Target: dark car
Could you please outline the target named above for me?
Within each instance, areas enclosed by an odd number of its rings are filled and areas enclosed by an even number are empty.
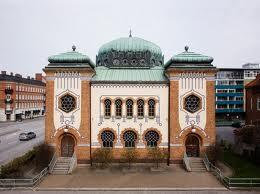
[[[22,141],[26,141],[31,139],[36,138],[36,134],[33,132],[30,132],[26,133],[21,133],[19,136],[19,140]]]

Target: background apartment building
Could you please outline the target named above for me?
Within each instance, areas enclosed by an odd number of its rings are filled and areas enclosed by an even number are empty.
[[[245,89],[245,85],[256,78],[257,75],[260,74],[260,69],[259,64],[246,63],[240,68],[219,68],[216,77],[216,116],[217,122],[222,122],[229,121],[240,120],[240,121],[245,119],[246,104]]]
[[[24,78],[19,74],[15,74],[11,73],[8,75],[6,71],[2,71],[0,75],[0,121],[8,121],[8,120],[12,121],[19,120],[41,116],[45,115],[45,82],[42,74],[35,74],[35,78],[29,78],[31,77]]]

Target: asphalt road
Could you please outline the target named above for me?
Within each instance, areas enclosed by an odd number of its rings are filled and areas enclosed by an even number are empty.
[[[20,190],[2,191],[3,192],[1,194],[42,194],[48,193],[51,194],[102,194],[119,194],[123,193],[130,194],[256,194],[258,193],[259,194],[259,191],[231,191],[227,190],[227,191],[201,190],[197,190],[193,191],[189,190],[181,191],[170,191],[160,190],[160,188],[157,189],[159,190],[153,191],[149,191],[149,189],[141,191],[130,191],[132,190],[124,191],[78,191],[73,191],[67,190],[59,191],[39,191],[23,190],[25,191]]]
[[[44,118],[38,118],[40,119],[28,120],[21,122],[1,123],[0,126],[0,165],[1,165],[5,164],[13,159],[22,155],[33,148],[35,146],[40,144],[44,142],[45,131],[44,128],[45,128],[44,123]],[[19,134],[23,132],[30,132],[28,131],[32,131],[36,133],[36,138],[28,141],[19,141]]]

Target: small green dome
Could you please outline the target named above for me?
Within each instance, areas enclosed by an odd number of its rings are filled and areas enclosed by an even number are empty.
[[[73,64],[91,64],[89,65],[93,67],[95,66],[94,64],[89,57],[83,54],[76,51],[75,52],[76,48],[73,44],[72,49],[73,50],[65,53],[62,53],[57,55],[53,55],[49,57],[48,58],[48,62],[49,60],[50,64],[59,64],[63,66],[73,66]]]
[[[153,43],[149,41],[137,37],[133,37],[131,36],[129,37],[128,37],[116,39],[105,44],[100,48],[98,54],[100,54],[108,52],[112,50],[119,51],[127,52],[129,51],[138,52],[142,52],[149,51],[154,54],[158,55],[162,55],[162,51],[161,51],[160,47]]]
[[[214,59],[212,57],[200,54],[194,52],[190,52],[188,46],[185,46],[185,51],[179,54],[173,56],[165,65],[165,67],[171,66],[171,65],[175,67],[207,67],[214,66],[210,63],[212,63]]]

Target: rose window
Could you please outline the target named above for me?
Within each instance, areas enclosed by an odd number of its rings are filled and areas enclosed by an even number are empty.
[[[189,112],[193,113],[197,112],[200,108],[201,102],[200,103],[200,98],[194,95],[190,95],[184,99],[184,109],[188,111]]]
[[[72,111],[76,108],[76,101],[75,97],[71,96],[73,95],[67,94],[63,96],[62,96],[59,101],[60,101],[59,104],[59,108],[63,111],[67,113],[71,112]]]

